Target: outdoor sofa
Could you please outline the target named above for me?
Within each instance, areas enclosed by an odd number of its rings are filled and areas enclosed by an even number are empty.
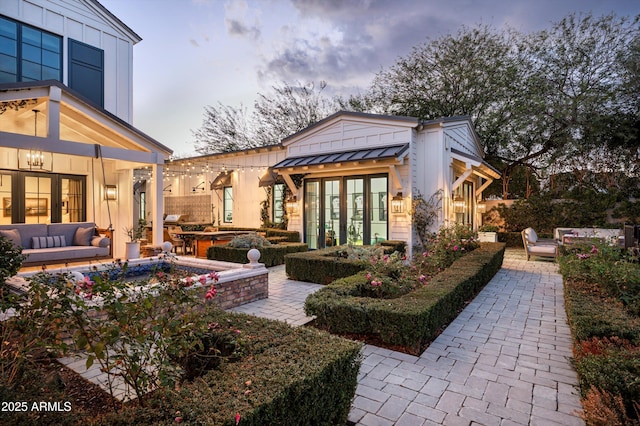
[[[110,250],[111,240],[106,237],[100,236],[94,222],[76,222],[75,223],[21,224],[0,225],[0,236],[7,238],[23,249],[22,253],[28,257],[22,265],[33,265],[65,262],[103,258],[108,258],[111,254]]]

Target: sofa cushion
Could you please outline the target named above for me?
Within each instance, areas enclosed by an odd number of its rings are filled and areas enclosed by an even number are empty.
[[[109,238],[100,236],[93,236],[91,241],[91,245],[97,247],[109,247],[109,246],[111,242]]]
[[[75,232],[73,241],[73,245],[82,246],[88,246],[91,244],[91,240],[95,233],[95,229],[92,227],[78,227]]]
[[[16,229],[7,229],[5,230],[0,230],[0,236],[7,238],[9,240],[15,245],[22,248],[22,244],[20,232]]]
[[[32,240],[32,249],[38,249],[56,247],[66,247],[66,239],[64,235],[59,236],[33,237]]]
[[[528,229],[525,229],[525,234],[527,238],[527,240],[531,243],[536,243],[538,239],[537,233],[536,233],[534,229],[530,228],[526,228]]]

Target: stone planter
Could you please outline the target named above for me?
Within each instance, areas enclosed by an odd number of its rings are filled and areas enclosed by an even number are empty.
[[[497,232],[478,232],[478,240],[481,242],[498,242],[498,237]]]
[[[126,259],[130,260],[131,259],[139,259],[140,257],[140,242],[135,241],[137,242],[126,242]]]

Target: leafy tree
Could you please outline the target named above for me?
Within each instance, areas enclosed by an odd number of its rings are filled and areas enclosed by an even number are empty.
[[[607,157],[609,147],[622,144],[634,154],[625,158],[637,159],[638,97],[638,19],[618,18],[612,15],[600,17],[570,15],[548,30],[524,35],[513,30],[496,32],[487,26],[464,28],[455,35],[447,35],[414,48],[409,56],[399,59],[395,65],[377,75],[368,94],[340,102],[344,106],[431,119],[446,116],[469,115],[484,142],[487,159],[503,171],[503,197],[528,196],[536,190],[530,183],[544,180],[552,173],[566,171],[577,158],[580,165],[602,166],[589,160],[596,154]],[[509,184],[522,167],[527,168],[524,192],[511,195]],[[634,167],[632,160],[621,167]]]
[[[274,86],[271,94],[260,94],[250,115],[245,107],[235,108],[220,104],[216,107],[206,106],[202,127],[193,133],[196,139],[196,150],[203,154],[232,151],[249,148],[277,144],[280,140],[313,124],[335,111],[338,105],[322,93],[327,84],[322,82],[317,86],[313,83],[292,85],[285,83],[279,86]]]

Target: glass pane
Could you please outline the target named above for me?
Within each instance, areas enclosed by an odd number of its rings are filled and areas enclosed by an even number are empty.
[[[330,180],[325,182],[325,247],[333,246],[341,244],[340,237],[340,185],[340,180]]]
[[[49,67],[54,68],[56,69],[60,67],[60,55],[61,54],[44,50],[42,52],[42,64]]]
[[[12,186],[12,176],[5,174],[0,174],[1,177],[0,182],[0,197],[2,204],[2,214],[0,214],[0,223],[4,224],[8,224],[12,223],[12,194],[11,190]]]
[[[24,197],[25,223],[51,223],[51,178],[41,177],[25,176],[25,193]]]
[[[0,36],[0,53],[3,53],[12,56],[17,56],[17,42],[14,40],[4,37]]]
[[[229,223],[233,221],[233,200],[232,187],[224,187],[224,193],[223,220],[225,223]]]
[[[320,214],[319,205],[319,182],[315,181],[308,182],[305,182],[305,193],[304,197],[305,209],[305,241],[310,249],[315,249],[319,248],[318,240],[319,232],[319,218]]]
[[[32,62],[26,61],[22,61],[22,72],[23,80],[41,80],[41,65]]]
[[[347,215],[346,219],[347,229],[347,244],[363,245],[364,219],[364,180],[361,178],[346,179],[346,211]]]
[[[388,192],[387,177],[374,177],[370,179],[371,196],[370,202],[371,212],[371,244],[375,244],[384,240],[388,239],[387,233],[388,211]]]
[[[6,83],[17,82],[17,75],[14,73],[8,73],[1,71],[0,72],[0,83]]]
[[[82,179],[67,178],[63,178],[61,182],[62,188],[61,211],[61,222],[66,223],[84,221],[83,202]]]
[[[23,43],[27,43],[39,47],[41,46],[41,31],[36,30],[23,25],[22,30],[22,39]]]
[[[273,223],[282,223],[284,212],[284,202],[285,184],[276,184],[273,188]]]
[[[44,33],[42,33],[42,48],[46,49],[55,53],[60,53],[61,51],[60,47],[61,45],[60,41],[60,37]]]
[[[37,63],[42,63],[42,53],[41,55],[42,50],[40,48],[32,46],[27,44],[22,44],[22,59]]]
[[[42,69],[42,79],[45,80],[51,80],[49,79],[57,80],[61,81],[60,73],[60,69],[55,69],[43,66]]]
[[[0,71],[3,71],[8,73],[15,74],[17,73],[17,61],[15,57],[8,56],[6,55],[0,54]]]
[[[0,19],[0,35],[13,39],[17,39],[17,23],[1,18]]]

